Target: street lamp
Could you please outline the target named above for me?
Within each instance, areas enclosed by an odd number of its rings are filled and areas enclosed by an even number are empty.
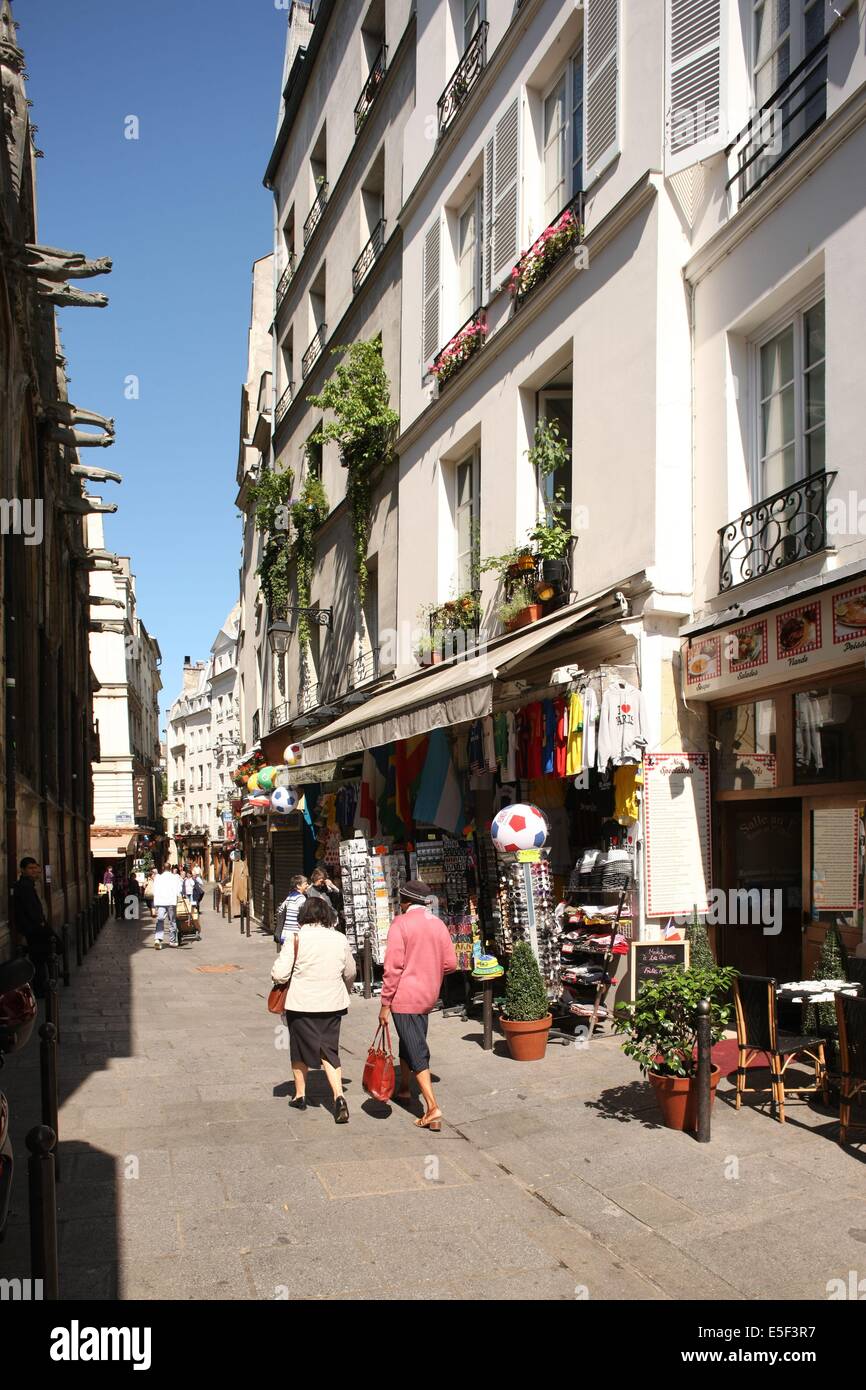
[[[295,619],[302,614],[312,623],[322,628],[331,628],[333,612],[331,608],[318,609],[296,606],[287,606],[287,620],[271,621],[268,630],[268,639],[274,657],[284,657],[288,653],[290,637],[295,630]]]

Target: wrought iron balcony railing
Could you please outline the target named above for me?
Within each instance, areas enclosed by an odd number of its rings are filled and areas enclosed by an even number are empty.
[[[285,701],[277,706],[271,708],[269,715],[269,731],[272,732],[281,727],[287,725],[290,721],[291,701]]]
[[[735,169],[727,183],[728,188],[738,182],[738,194],[740,202],[756,191],[766,178],[827,118],[827,50],[829,39],[828,33],[777,88],[725,151],[726,155],[734,157]]]
[[[527,251],[522,254],[512,270],[509,285],[517,309],[533,291],[546,280],[565,255],[582,241],[584,232],[584,195],[580,191],[563,208]]]
[[[377,679],[380,673],[379,648],[367,649],[346,665],[347,687],[353,689],[369,680]]]
[[[378,53],[372,65],[368,76],[354,110],[355,134],[359,133],[371,110],[383,82],[386,71],[387,47],[384,43]]]
[[[719,592],[771,572],[822,550],[827,545],[826,498],[836,474],[832,472],[818,472],[797,482],[754,505],[719,531],[720,545]]]
[[[303,228],[304,247],[306,247],[320,221],[327,203],[329,186],[327,182],[323,182],[319,188]]]
[[[486,46],[488,23],[484,20],[476,31],[469,43],[455,71],[437,103],[438,117],[438,136],[442,137],[459,113],[477,82],[486,64]]]
[[[327,324],[320,324],[311,342],[302,357],[302,378],[306,378],[321,355],[327,338]]]
[[[260,738],[260,714],[258,710],[253,714],[252,725],[252,736],[254,744],[259,742]]]
[[[485,309],[479,308],[466,322],[440,351],[436,356],[430,368],[432,375],[436,378],[440,391],[470,358],[483,346],[487,332],[487,323]]]
[[[294,382],[289,382],[281,396],[275,408],[275,428],[280,425],[294,397]]]
[[[385,220],[383,217],[377,224],[369,240],[355,264],[352,271],[353,293],[357,292],[374,264],[383,250],[385,237]]]
[[[276,291],[276,311],[278,314],[281,307],[296,269],[297,262],[294,252],[291,252],[288,262],[279,280]]]

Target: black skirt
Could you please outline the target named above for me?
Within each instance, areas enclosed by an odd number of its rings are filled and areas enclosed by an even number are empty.
[[[290,1058],[293,1065],[303,1064],[312,1069],[320,1068],[323,1059],[335,1068],[340,1068],[339,1043],[341,1018],[348,1012],[344,1009],[336,1012],[316,1013],[285,1012],[290,1036]]]

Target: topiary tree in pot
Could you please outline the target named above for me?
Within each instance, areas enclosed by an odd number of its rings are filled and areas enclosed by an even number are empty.
[[[547,993],[536,958],[528,942],[518,941],[513,948],[507,973],[503,1008],[500,1019],[512,1059],[517,1060],[538,1060],[545,1055],[548,1035],[552,1021]]]
[[[676,1129],[694,1129],[696,1120],[696,1024],[698,1003],[704,998],[710,1002],[711,1044],[722,1041],[734,1010],[727,1000],[735,973],[733,968],[707,968],[668,968],[641,986],[634,1001],[618,1005],[615,1013],[614,1031],[625,1036],[623,1051],[635,1060],[654,1087],[665,1126]],[[721,1070],[713,1066],[711,1082],[713,1093]]]
[[[700,920],[696,904],[693,909],[693,919],[686,929],[686,937],[690,946],[689,956],[690,968],[702,970],[713,969],[716,963],[709,942],[706,925]]]

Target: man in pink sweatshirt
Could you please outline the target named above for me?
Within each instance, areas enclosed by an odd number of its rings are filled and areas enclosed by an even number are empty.
[[[425,1113],[415,1124],[436,1132],[440,1131],[442,1117],[431,1085],[430,1056],[427,1040],[428,1015],[438,1000],[444,974],[457,970],[456,952],[448,929],[428,906],[434,895],[425,883],[411,880],[404,884],[401,894],[402,912],[392,921],[388,934],[384,965],[384,976],[379,1021],[386,1025],[392,1017],[398,1035],[401,1078],[397,1099],[410,1100],[411,1075],[414,1071],[426,1108]]]

